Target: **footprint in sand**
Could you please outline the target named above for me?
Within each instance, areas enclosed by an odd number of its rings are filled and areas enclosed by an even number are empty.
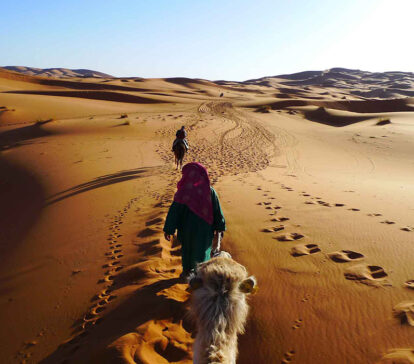
[[[412,227],[406,226],[408,227],[402,227],[401,230],[404,231],[410,232],[414,231],[414,229]]]
[[[360,211],[360,209],[356,208],[351,208],[347,210],[354,211]]]
[[[100,283],[112,283],[114,278],[113,275],[107,274],[106,274],[103,279],[101,279],[97,282]]]
[[[84,318],[82,323],[80,327],[81,327],[82,330],[86,330],[92,326],[94,326],[98,324],[102,321],[102,318],[98,317],[93,317],[92,319],[88,319]]]
[[[96,297],[96,299],[101,299],[105,298],[109,296],[111,291],[109,288],[106,288],[102,290]],[[112,296],[115,297],[117,296]]]
[[[97,315],[102,312],[106,309],[103,305],[102,307],[99,303],[95,306],[91,308],[93,309],[90,310],[91,315],[97,316]],[[105,301],[104,304],[106,304]]]
[[[327,202],[323,201],[318,201],[319,204],[326,207],[332,207],[333,205]]]
[[[394,307],[393,310],[394,316],[400,319],[401,320],[401,324],[407,324],[411,326],[414,326],[414,301],[403,301]]]
[[[260,202],[256,204],[259,205],[263,205],[268,206],[266,205],[271,205],[271,202]]]
[[[274,218],[270,220],[273,222],[280,222],[287,221],[290,219],[286,217],[277,217],[279,218]]]
[[[388,224],[391,225],[396,223],[393,221],[387,220],[382,221],[380,222],[384,224]]]
[[[333,252],[328,254],[328,257],[332,260],[339,263],[358,261],[364,259],[364,255],[360,253],[349,250],[341,250],[339,251]]]
[[[382,357],[378,364],[403,364],[414,363],[414,348],[400,348],[398,349],[394,349],[390,350],[387,354]]]
[[[321,251],[321,250],[317,244],[301,244],[297,245],[291,249],[291,255],[295,257],[296,257],[313,254]]]
[[[305,201],[305,204],[310,204],[314,205],[317,203],[313,201]]]
[[[301,327],[303,323],[303,320],[299,318],[300,319],[295,320],[294,325],[293,324],[292,329],[297,329]]]
[[[276,226],[271,228],[265,228],[260,231],[268,233],[284,230],[284,225],[278,225],[280,226]]]
[[[414,278],[413,280],[409,280],[404,283],[404,286],[411,289],[414,289]]]
[[[333,206],[338,207],[342,207],[346,205],[343,203],[335,203],[335,205]]]
[[[352,266],[347,269],[344,274],[346,279],[358,281],[365,284],[370,285],[377,286],[378,284],[382,284],[389,285],[386,279],[388,275],[382,267],[373,265],[366,265],[362,264],[360,265]]]
[[[281,241],[291,241],[298,240],[304,237],[305,236],[299,233],[289,233],[287,234],[281,235],[275,238],[278,240]]]
[[[116,261],[108,263],[104,265],[103,264],[103,268],[107,268],[115,266],[119,264],[121,262],[119,261]]]
[[[311,297],[308,295],[307,295],[303,298],[302,298],[301,302],[307,302]]]
[[[295,350],[292,349],[285,353],[284,354],[283,358],[281,362],[281,364],[284,364],[291,363],[294,358],[295,354]]]
[[[382,214],[378,213],[370,213],[366,215],[368,216],[375,217],[382,216]]]

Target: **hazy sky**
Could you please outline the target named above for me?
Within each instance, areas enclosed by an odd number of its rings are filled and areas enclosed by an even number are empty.
[[[21,65],[43,68],[58,67],[91,69],[119,76],[164,77],[184,76],[211,79],[241,80],[306,70],[321,70],[334,67],[356,68],[371,71],[397,70],[402,71],[414,71],[413,21],[414,17],[414,0],[253,0],[247,1],[203,0],[77,0],[19,1],[2,1],[0,29],[0,65]]]

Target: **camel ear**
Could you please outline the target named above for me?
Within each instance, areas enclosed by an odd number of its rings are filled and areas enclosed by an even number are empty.
[[[256,280],[254,276],[250,276],[242,282],[240,283],[239,288],[241,292],[248,294],[250,293],[253,294],[257,292],[258,288]]]
[[[197,277],[192,277],[189,282],[189,287],[190,285],[191,290],[195,290],[199,288],[203,285],[203,283],[202,279]]]

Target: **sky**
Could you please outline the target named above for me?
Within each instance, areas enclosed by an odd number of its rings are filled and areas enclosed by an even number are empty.
[[[413,21],[414,0],[253,0],[249,1],[203,0],[60,0],[17,0],[1,2],[2,18],[0,25],[0,66],[26,66],[42,68],[60,67],[73,69],[84,68],[103,72],[119,77],[187,77],[214,80],[233,80],[237,81],[309,70],[322,70],[334,67],[342,67],[373,71],[414,71]]]

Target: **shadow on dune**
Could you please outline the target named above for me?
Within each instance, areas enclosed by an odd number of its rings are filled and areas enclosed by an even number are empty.
[[[143,167],[129,170],[125,170],[110,174],[98,177],[88,182],[75,186],[51,196],[47,199],[46,206],[50,205],[76,195],[90,191],[99,188],[111,185],[136,179],[144,177],[151,175],[154,175],[154,171],[159,167]]]
[[[288,107],[309,106],[315,106],[345,111],[360,113],[374,113],[391,112],[414,111],[414,107],[410,104],[414,101],[410,98],[403,98],[402,99],[372,100],[329,101],[308,100],[298,99],[283,100],[263,105],[253,105],[248,107],[254,108],[259,106],[262,107],[268,107],[273,110],[280,110]]]
[[[166,78],[162,79],[166,82],[167,82],[183,86],[193,88],[194,86],[192,85],[197,84],[205,85],[208,84],[212,84],[212,82],[200,79],[194,79],[182,77],[174,77],[172,78]]]
[[[34,76],[18,73],[11,71],[0,70],[0,77],[3,78],[20,81],[38,84],[47,86],[60,87],[71,89],[82,90],[106,90],[129,91],[146,91],[147,89],[132,87],[118,85],[97,83],[89,82],[82,82],[69,80],[55,79],[47,77],[42,77]],[[116,81],[116,79],[108,79],[101,82],[107,82]]]
[[[174,322],[182,319],[185,313],[185,308],[182,302],[170,299],[158,293],[180,282],[178,278],[171,278],[162,280],[139,289],[125,301],[108,314],[103,317],[101,322],[89,328],[86,335],[79,335],[74,342],[62,345],[54,352],[39,363],[44,364],[61,363],[65,358],[67,363],[87,363],[91,362],[102,363],[123,363],[124,361],[118,357],[113,357],[106,351],[101,351],[118,338],[128,333],[135,332],[137,327],[149,321],[166,320],[172,319]],[[72,355],[73,351],[73,347],[79,347],[77,352]],[[85,343],[83,343],[83,337],[87,337]]]
[[[323,124],[336,127],[343,127],[351,124],[356,123],[370,119],[370,117],[358,116],[336,115],[329,113],[324,107],[319,107],[318,109],[304,112],[305,119]]]
[[[2,262],[2,269],[5,267],[3,263],[7,264],[8,260],[6,258],[25,236],[31,227],[35,224],[39,217],[46,197],[44,188],[36,176],[24,167],[0,158],[0,255]]]
[[[8,91],[5,93],[24,94],[29,94],[51,96],[73,97],[99,100],[119,102],[130,103],[148,104],[161,103],[165,103],[169,101],[147,98],[130,94],[111,91],[51,91],[43,91],[29,90],[27,91]]]
[[[42,124],[43,125],[52,121],[51,118],[50,120],[38,122],[32,125],[6,131],[0,134],[0,152],[18,147],[24,145],[31,144],[31,140],[52,134],[50,132],[42,128]]]

